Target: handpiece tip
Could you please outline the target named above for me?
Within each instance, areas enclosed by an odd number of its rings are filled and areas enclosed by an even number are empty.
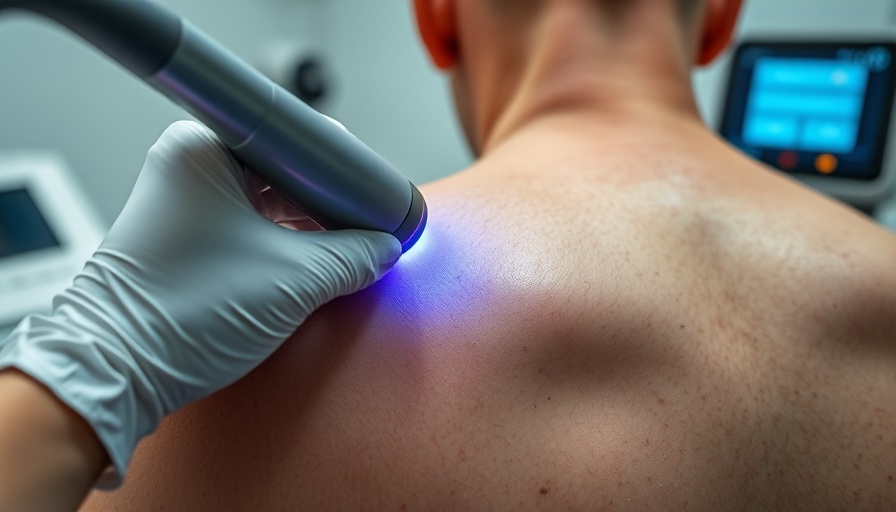
[[[410,209],[407,217],[401,226],[392,234],[402,243],[402,252],[407,252],[421,237],[425,229],[428,217],[428,208],[421,192],[415,186],[411,185],[412,189],[412,200]]]

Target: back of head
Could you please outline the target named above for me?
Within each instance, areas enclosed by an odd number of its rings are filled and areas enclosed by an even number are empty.
[[[539,22],[558,10],[578,12],[582,21],[592,21],[595,32],[618,37],[632,35],[632,29],[645,26],[636,22],[639,18],[662,19],[679,27],[676,36],[699,45],[693,56],[701,65],[710,62],[728,43],[743,0],[415,0],[419,26],[423,38],[438,68],[449,69],[461,56],[456,53],[461,49],[457,44],[477,30],[487,29],[492,43],[507,39],[520,43],[530,36],[533,29],[537,29]]]
[[[588,88],[594,93],[611,75],[620,81],[639,75],[640,82],[649,81],[648,75],[677,82],[674,87],[685,86],[690,96],[690,71],[694,65],[711,62],[729,43],[742,0],[415,0],[418,24],[422,38],[435,64],[450,76],[460,117],[474,151],[483,152],[500,132],[505,114],[545,91],[561,89]]]
[[[514,17],[518,19],[531,19],[539,14],[543,9],[557,6],[569,0],[478,0],[478,2],[499,15],[506,17]],[[658,0],[653,8],[667,8],[678,13],[680,21],[684,24],[692,23],[705,5],[706,0]],[[591,9],[597,9],[612,16],[622,15],[628,10],[642,1],[640,0],[576,0],[572,2]]]

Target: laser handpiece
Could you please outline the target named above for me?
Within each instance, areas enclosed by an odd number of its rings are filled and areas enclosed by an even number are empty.
[[[146,0],[0,0],[0,10],[10,8],[27,10],[54,20],[86,40],[192,114],[217,134],[238,160],[254,171],[277,192],[326,229],[366,229],[391,233],[401,242],[405,252],[418,240],[426,224],[427,208],[421,192],[384,159],[347,131],[337,126],[231,53],[192,25],[164,7]]]

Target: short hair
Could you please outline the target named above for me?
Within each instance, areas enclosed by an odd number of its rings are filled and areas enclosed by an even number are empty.
[[[532,13],[547,2],[553,1],[551,0],[482,0],[491,8],[506,14],[510,13],[525,14]],[[678,9],[680,21],[685,24],[690,23],[695,19],[706,0],[666,0],[678,3]],[[609,4],[615,10],[622,8],[629,0],[591,0],[592,2]]]

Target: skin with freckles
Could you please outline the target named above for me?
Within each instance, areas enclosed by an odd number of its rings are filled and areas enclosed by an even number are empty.
[[[458,106],[472,143],[482,156],[470,169],[422,188],[431,209],[430,224],[423,238],[382,282],[357,295],[335,301],[315,314],[278,353],[241,382],[172,416],[140,447],[123,490],[89,499],[86,510],[893,510],[896,503],[896,238],[860,215],[749,160],[716,138],[699,120],[687,77],[690,64],[710,59],[727,41],[739,1],[705,0],[685,22],[671,0],[532,0],[518,4],[493,0],[419,0],[416,6],[427,47],[458,89]]]

